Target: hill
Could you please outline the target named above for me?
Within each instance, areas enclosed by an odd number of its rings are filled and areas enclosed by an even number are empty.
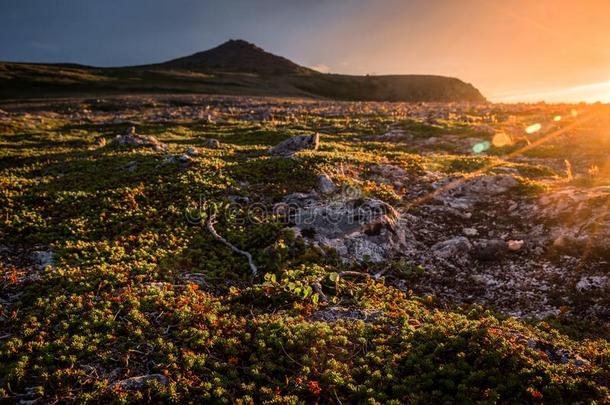
[[[65,96],[144,93],[200,93],[242,95],[258,95],[327,98],[341,100],[380,101],[434,101],[445,102],[456,101],[485,102],[485,99],[475,87],[456,78],[437,76],[408,75],[368,76],[354,76],[337,74],[324,74],[299,65],[283,57],[271,54],[253,44],[240,40],[230,40],[216,48],[157,64],[127,67],[103,68],[72,64],[40,64],[0,62],[0,99]]]
[[[230,40],[214,48],[188,56],[168,61],[159,65],[161,67],[171,69],[179,69],[201,71],[215,71],[246,72],[262,74],[280,75],[293,74],[310,74],[315,72],[313,70],[303,67],[283,57],[272,54],[267,52],[253,44],[243,40]]]

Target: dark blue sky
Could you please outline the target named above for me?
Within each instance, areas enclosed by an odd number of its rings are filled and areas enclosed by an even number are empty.
[[[156,62],[204,50],[217,45],[231,38],[242,38],[306,64],[317,64],[314,57],[309,57],[300,47],[320,46],[315,33],[333,24],[341,14],[349,15],[350,10],[357,10],[364,1],[352,0],[341,2],[329,0],[208,0],[1,0],[0,5],[0,60],[48,62],[74,62],[102,66],[112,66]]]
[[[355,74],[401,74],[416,73],[455,76],[474,84],[490,99],[533,100],[542,98],[552,100],[610,99],[610,50],[608,46],[610,5],[609,0],[411,0],[0,0],[0,60],[39,62],[72,62],[98,66],[118,66],[160,62],[211,48],[231,38],[248,40],[271,52],[319,70]],[[581,96],[582,89],[591,94],[591,88],[600,89],[595,96]]]

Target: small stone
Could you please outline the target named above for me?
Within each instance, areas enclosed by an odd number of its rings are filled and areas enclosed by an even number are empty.
[[[337,189],[331,178],[328,175],[324,174],[319,176],[318,177],[318,190],[323,194],[330,194],[334,193]]]
[[[585,291],[597,289],[602,289],[610,286],[609,282],[608,277],[604,276],[582,276],[575,286],[578,291]]]
[[[579,368],[582,367],[590,366],[591,362],[587,360],[578,355],[575,355],[574,358],[574,363],[575,367]]]
[[[128,162],[125,166],[125,170],[126,170],[129,172],[133,172],[137,169],[138,165],[136,160]]]
[[[250,203],[250,198],[246,196],[234,195],[230,195],[227,197],[232,203],[245,205]]]
[[[189,147],[185,152],[187,155],[192,156],[198,156],[201,154],[199,150],[193,147]]]
[[[190,166],[193,162],[192,158],[188,155],[184,154],[182,155],[169,155],[164,158],[164,163],[171,164],[178,164],[184,167]]]
[[[319,134],[316,133],[312,135],[302,135],[289,138],[269,149],[269,154],[273,155],[289,157],[293,156],[297,152],[303,150],[316,150],[319,146]]]
[[[34,267],[38,270],[43,270],[48,267],[53,266],[55,258],[55,253],[51,251],[33,251],[31,255],[32,259],[34,263]]]
[[[325,309],[317,311],[312,314],[312,319],[315,320],[329,322],[335,322],[339,320],[353,320],[372,321],[384,315],[381,311],[369,309],[359,309],[355,308],[353,309],[338,307],[330,307]]]
[[[469,253],[472,248],[472,245],[468,239],[460,236],[461,237],[457,237],[437,243],[431,248],[435,255],[442,258],[449,258],[457,255],[461,255]]]
[[[211,149],[217,149],[221,147],[220,142],[216,139],[210,138],[203,140],[203,146],[204,146]]]
[[[169,148],[167,145],[159,141],[153,136],[139,135],[135,133],[135,127],[130,127],[127,132],[127,134],[122,135],[118,135],[113,139],[112,143],[116,145],[124,146],[139,147],[152,147],[156,151],[165,151]]]
[[[162,385],[168,385],[168,379],[164,376],[160,374],[151,374],[149,375],[145,375],[133,377],[118,381],[112,384],[110,388],[119,388],[125,390],[137,390],[141,389],[145,387],[149,384],[153,382],[157,382]]]
[[[524,244],[524,241],[522,240],[509,240],[507,243],[508,250],[514,252],[521,250]]]
[[[478,241],[475,245],[473,251],[473,256],[478,259],[484,261],[489,261],[498,260],[502,258],[506,253],[508,248],[506,242],[500,239],[495,239],[487,240],[483,239]]]
[[[477,236],[479,232],[478,231],[477,229],[473,228],[464,228],[462,231],[464,235],[469,236]]]

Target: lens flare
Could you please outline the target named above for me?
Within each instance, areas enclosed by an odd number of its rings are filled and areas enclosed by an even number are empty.
[[[473,152],[477,154],[481,153],[487,150],[491,147],[491,143],[489,141],[485,141],[475,144],[472,148]]]
[[[577,117],[579,114],[577,110],[573,109],[571,110],[571,114],[573,117]]]
[[[533,134],[541,130],[542,129],[542,125],[540,123],[536,123],[536,124],[531,125],[528,127],[525,130],[527,134]]]
[[[495,134],[492,140],[492,144],[496,147],[501,147],[510,145],[513,143],[511,138],[508,134],[501,132]]]
[[[557,122],[561,121],[562,120],[562,116],[560,115],[558,115],[554,117],[554,121]]]

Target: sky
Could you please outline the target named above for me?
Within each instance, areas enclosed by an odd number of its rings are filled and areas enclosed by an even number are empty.
[[[72,62],[98,66],[121,66],[159,62],[211,48],[229,39],[245,39],[273,53],[284,56],[300,64],[326,72],[353,74],[435,74],[457,77],[476,86],[491,101],[567,101],[610,102],[610,0],[179,0],[0,0],[0,60],[36,62]]]

